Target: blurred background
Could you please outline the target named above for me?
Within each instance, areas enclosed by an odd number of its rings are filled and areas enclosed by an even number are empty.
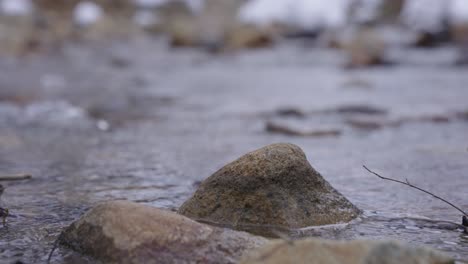
[[[196,47],[211,52],[222,52],[252,48],[264,48],[289,39],[307,39],[311,46],[316,46],[341,49],[349,53],[349,66],[359,66],[384,63],[386,46],[433,47],[450,43],[460,48],[456,63],[466,63],[468,9],[466,1],[460,0],[396,0],[331,0],[324,3],[320,1],[282,0],[277,1],[263,0],[117,0],[82,1],[72,0],[50,1],[46,0],[1,0],[0,5],[0,32],[1,54],[22,54],[43,50],[54,50],[64,42],[129,37],[141,34],[164,38],[170,47]]]
[[[252,150],[277,142],[291,142],[302,147],[312,166],[352,202],[365,211],[363,220],[342,230],[322,230],[319,236],[332,239],[389,238],[437,248],[459,259],[468,259],[468,237],[459,231],[410,217],[448,220],[460,224],[461,216],[458,211],[414,190],[379,180],[362,169],[363,164],[385,176],[405,180],[431,191],[468,210],[468,88],[468,0],[155,0],[0,0],[0,175],[31,174],[33,179],[18,181],[2,181],[0,208],[8,208],[7,227],[0,226],[0,263],[33,263],[46,261],[51,248],[60,231],[90,207],[101,201],[122,199],[175,210],[192,194],[201,181],[230,161]],[[64,248],[54,254],[54,263],[85,263]]]

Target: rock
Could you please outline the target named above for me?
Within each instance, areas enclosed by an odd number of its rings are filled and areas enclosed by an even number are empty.
[[[247,254],[243,259],[242,264],[257,264],[261,263],[270,264],[306,263],[313,264],[444,264],[455,263],[454,260],[435,251],[430,249],[419,247],[414,247],[391,241],[357,241],[345,242],[309,239],[290,242],[279,240],[272,241],[258,250]]]
[[[270,46],[273,42],[273,33],[271,29],[265,29],[247,24],[239,23],[237,19],[237,13],[244,0],[207,0],[203,6],[199,13],[193,13],[185,6],[176,2],[168,2],[167,7],[161,8],[160,12],[162,21],[161,30],[169,35],[171,47],[196,47],[203,48],[209,51],[215,52],[248,48],[256,48]]]
[[[357,117],[350,117],[345,119],[345,123],[356,129],[367,130],[377,130],[389,125],[389,121],[385,118],[380,117],[368,116],[361,116]]]
[[[167,30],[170,38],[170,47],[196,47],[200,45],[199,39],[196,34],[196,25],[193,18],[189,17],[180,17],[179,19],[171,21],[170,25]]]
[[[266,30],[263,30],[258,27],[251,25],[243,25],[241,24],[234,27],[228,31],[224,41],[227,50],[235,50],[253,48],[259,48],[268,47],[273,44],[273,37],[271,33]]]
[[[284,117],[289,117],[304,118],[306,117],[306,113],[300,109],[299,108],[291,107],[283,107],[285,108],[280,108],[275,111],[275,115],[281,116]]]
[[[335,189],[316,171],[309,164],[303,151],[297,145],[282,143],[270,145],[249,153],[222,168],[204,181],[192,197],[179,208],[180,213],[193,219],[269,236],[276,236],[279,231],[287,231],[308,226],[332,224],[349,221],[359,215],[360,211]]]
[[[389,112],[386,109],[370,105],[361,105],[357,104],[359,105],[346,105],[340,106],[336,108],[336,112],[342,114],[352,114],[371,115],[385,115]]]
[[[426,31],[418,33],[415,40],[412,44],[412,46],[420,48],[430,48],[437,47],[441,45],[450,41],[450,36],[447,31],[443,30],[445,31],[435,32],[426,32]]]
[[[290,136],[313,137],[327,137],[329,136],[336,137],[342,134],[341,130],[337,128],[329,128],[307,129],[297,128],[293,126],[285,124],[275,123],[277,122],[268,121],[265,126],[265,130],[270,133],[276,133]]]
[[[116,201],[100,204],[92,209],[62,232],[59,238],[60,243],[84,254],[106,263],[236,263],[244,251],[262,245],[267,240],[246,233],[213,227],[198,223],[176,213],[126,201]]]

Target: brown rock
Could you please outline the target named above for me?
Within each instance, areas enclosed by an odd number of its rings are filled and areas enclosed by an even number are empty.
[[[271,46],[273,43],[273,39],[272,34],[266,31],[251,25],[238,25],[230,30],[227,34],[225,41],[226,49],[231,50],[235,50],[253,48],[259,48]]]
[[[313,137],[336,137],[342,134],[342,130],[335,128],[329,128],[307,129],[308,130],[293,127],[286,124],[282,124],[274,122],[268,121],[265,126],[265,130],[270,133],[276,133],[290,136]]]
[[[65,230],[60,237],[61,244],[66,245],[79,252],[93,257],[105,263],[236,263],[245,250],[251,249],[265,243],[265,239],[240,232],[208,226],[171,212],[144,205],[123,201],[115,201],[98,205],[89,211]]]
[[[170,45],[173,47],[198,47],[206,49],[213,52],[236,50],[248,48],[256,48],[270,46],[273,41],[273,34],[271,29],[261,29],[252,25],[241,24],[237,20],[237,12],[244,2],[244,0],[207,0],[199,14],[194,14],[187,10],[182,6],[168,3],[172,8],[162,9],[162,31],[168,34],[170,39]]]
[[[275,236],[279,230],[283,231],[307,226],[333,224],[350,221],[361,212],[336,190],[316,171],[309,164],[304,153],[297,145],[281,143],[270,145],[249,153],[222,168],[204,181],[194,195],[180,207],[179,212],[184,215],[197,220],[217,224],[268,236]]]
[[[430,249],[419,247],[413,247],[395,242],[391,241],[357,241],[345,242],[310,239],[305,240],[290,242],[279,240],[272,241],[266,245],[259,249],[247,254],[241,262],[243,264],[286,264],[291,263],[326,264],[445,264],[456,263],[452,259]]]

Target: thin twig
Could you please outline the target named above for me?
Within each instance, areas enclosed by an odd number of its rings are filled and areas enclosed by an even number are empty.
[[[15,175],[8,175],[0,176],[0,181],[11,181],[22,180],[31,179],[32,177],[32,175],[28,174],[19,174]]]
[[[59,240],[59,238],[57,238],[54,242],[53,246],[48,256],[47,263],[49,264],[52,258],[54,252],[58,246]]]
[[[399,183],[413,188],[423,192],[432,196],[435,198],[440,200],[448,204],[459,211],[465,216],[468,217],[468,214],[458,207],[452,203],[430,192],[416,186],[412,184],[406,179],[405,178],[406,182],[401,181],[394,179],[388,178],[380,175],[375,172],[374,172],[369,169],[364,165],[363,164],[364,169],[365,169],[369,172],[382,179]]]

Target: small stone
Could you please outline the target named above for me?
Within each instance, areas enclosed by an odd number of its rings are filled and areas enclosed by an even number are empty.
[[[272,34],[266,31],[254,26],[250,25],[237,25],[227,32],[227,35],[225,40],[226,50],[233,50],[261,48],[271,46],[273,43],[273,39]]]
[[[360,211],[335,189],[316,171],[309,164],[303,151],[297,145],[282,143],[270,145],[249,153],[222,168],[204,181],[192,197],[180,207],[179,212],[184,215],[196,220],[216,224],[267,236],[277,236],[278,231],[284,232],[293,229],[311,226],[333,224],[347,222],[358,216]]]
[[[292,107],[286,107],[284,108],[280,108],[275,111],[275,115],[281,116],[284,117],[291,117],[302,118],[306,117],[306,113],[305,113],[300,109]]]
[[[290,242],[279,240],[275,240],[256,250],[247,254],[240,263],[243,264],[285,264],[292,263],[327,264],[432,264],[448,264],[455,263],[454,260],[431,249],[420,247],[414,247],[396,242],[392,241],[359,241],[359,240],[347,242],[322,240],[316,239],[306,239],[304,240]]]
[[[105,263],[236,263],[245,250],[251,249],[259,246],[266,242],[266,239],[253,236],[247,233],[213,227],[202,224],[172,212],[145,205],[124,201],[115,201],[101,204],[92,209],[62,232],[59,239],[61,243],[81,253],[92,257]]]
[[[336,137],[342,134],[342,130],[335,128],[328,128],[308,129],[306,130],[298,128],[293,127],[286,124],[281,124],[274,122],[268,121],[265,126],[265,130],[270,133],[276,133],[285,135],[290,136],[313,137]]]
[[[385,109],[378,107],[377,107],[370,105],[343,105],[345,106],[340,106],[336,108],[336,112],[337,112],[341,114],[352,114],[371,115],[386,115],[388,111]]]

